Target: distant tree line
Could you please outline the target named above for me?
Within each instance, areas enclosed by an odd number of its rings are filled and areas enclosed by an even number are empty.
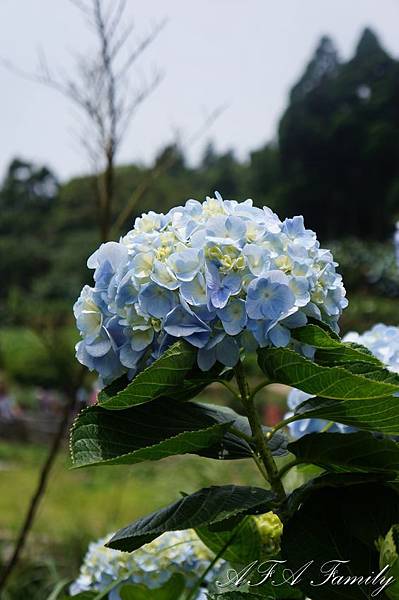
[[[127,204],[132,193],[158,164],[168,164],[169,168],[153,181],[134,208],[135,215],[148,210],[165,211],[191,197],[201,199],[217,190],[226,198],[252,198],[260,206],[266,204],[283,216],[303,214],[307,225],[316,230],[324,243],[353,236],[376,241],[388,239],[392,235],[394,223],[399,214],[399,62],[385,51],[372,31],[366,28],[360,39],[353,57],[348,62],[341,61],[331,39],[323,37],[299,81],[292,87],[287,108],[279,123],[277,140],[251,153],[247,161],[239,162],[232,151],[219,154],[209,142],[198,167],[189,166],[180,148],[174,144],[162,149],[151,168],[132,164],[116,168],[115,201],[112,207],[114,220]],[[84,266],[87,257],[99,243],[98,213],[95,177],[80,177],[61,185],[49,168],[14,159],[9,167],[0,190],[0,316],[2,324],[31,318],[42,310],[64,319],[82,285],[89,278]],[[113,233],[117,236],[133,226],[131,219]]]

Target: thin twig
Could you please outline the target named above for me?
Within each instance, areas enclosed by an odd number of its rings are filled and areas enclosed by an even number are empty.
[[[253,400],[259,391],[260,391],[265,387],[271,384],[270,380],[266,380],[264,381],[263,381],[259,384],[252,390],[250,395],[250,399]]]
[[[55,72],[51,69],[44,53],[39,51],[37,72],[29,72],[0,57],[0,65],[21,77],[52,89],[65,97],[78,109],[84,120],[79,138],[93,168],[97,180],[96,193],[96,202],[99,209],[100,235],[103,242],[110,238],[111,218],[115,195],[115,164],[118,152],[137,109],[159,85],[162,76],[156,72],[149,81],[134,86],[132,70],[140,57],[157,38],[166,25],[168,19],[163,19],[153,25],[148,33],[132,45],[133,23],[126,23],[125,12],[127,5],[127,0],[119,0],[109,4],[101,0],[70,0],[84,17],[96,42],[96,49],[93,55],[75,55],[75,73],[71,76],[62,72]]]
[[[155,180],[168,171],[175,164],[177,157],[175,153],[165,154],[165,158],[155,165],[147,174],[135,189],[127,203],[123,211],[120,212],[111,230],[110,236],[112,239],[118,236],[125,223],[133,214],[138,203],[151,186]],[[205,120],[201,127],[188,137],[185,146],[190,148],[197,143],[221,115],[227,107],[221,106],[213,111]]]
[[[292,460],[292,461],[287,463],[280,469],[279,474],[280,478],[281,478],[290,470],[296,466],[297,466],[304,463],[303,462],[297,459],[296,460]]]
[[[282,420],[278,424],[271,428],[271,430],[266,434],[266,438],[269,440],[281,429],[283,428],[292,422],[298,420],[298,415],[294,414],[292,416]]]
[[[195,585],[191,590],[186,599],[187,600],[192,600],[197,597],[198,592],[205,580],[207,576],[212,569],[220,559],[226,551],[236,538],[239,532],[245,523],[245,516],[240,523],[236,528],[233,533],[223,546],[222,546],[201,576],[197,581]]]
[[[15,544],[14,550],[9,560],[3,570],[0,576],[0,596],[5,587],[7,581],[17,565],[27,540],[27,538],[34,522],[36,514],[42,498],[45,493],[50,473],[64,437],[70,418],[76,404],[76,394],[72,393],[69,397],[64,413],[53,441],[46,459],[42,467],[36,489],[30,501],[28,509],[22,526]]]

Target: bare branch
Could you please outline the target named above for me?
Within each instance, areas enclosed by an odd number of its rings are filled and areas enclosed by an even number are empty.
[[[138,58],[151,43],[155,40],[166,25],[168,20],[165,18],[153,27],[152,31],[144,38],[141,41],[138,45],[129,55],[127,59],[119,70],[116,76],[118,78],[124,73],[126,74],[131,68]]]
[[[136,187],[124,209],[119,215],[112,227],[111,232],[111,237],[117,237],[127,220],[133,216],[136,207],[139,201],[140,201],[156,179],[169,170],[176,163],[176,156],[172,153],[165,155],[163,159],[159,162],[149,171],[140,184]],[[207,132],[226,109],[227,105],[221,105],[212,111],[206,118],[200,127],[188,137],[185,144],[181,146],[183,150],[196,144]]]
[[[125,45],[128,40],[131,36],[134,29],[133,23],[128,24],[119,36],[114,42],[110,53],[112,60],[115,60],[121,50]]]
[[[119,0],[119,3],[116,3],[116,7],[112,20],[110,14],[108,18],[106,18],[106,22],[109,22],[108,26],[107,35],[108,39],[112,39],[115,33],[119,27],[126,8],[126,0]]]
[[[90,17],[92,13],[91,12],[91,8],[87,6],[86,5],[83,0],[70,0],[71,4],[72,4],[81,11],[81,12]]]
[[[78,139],[85,150],[91,162],[96,165],[95,170],[99,180],[98,184],[99,196],[98,203],[101,208],[101,236],[104,241],[109,235],[111,210],[114,194],[114,168],[116,156],[130,123],[138,108],[161,82],[161,73],[155,73],[148,82],[140,82],[138,73],[135,77],[137,81],[136,86],[131,85],[132,69],[141,55],[154,41],[166,25],[166,18],[154,25],[148,34],[143,37],[132,50],[128,48],[133,32],[133,23],[125,23],[127,0],[69,0],[85,18],[95,39],[96,49],[93,54],[75,56],[75,72],[73,76],[61,71],[56,73],[51,69],[44,52],[40,49],[38,55],[38,67],[35,73],[26,72],[8,61],[0,58],[0,65],[29,81],[35,82],[57,91],[79,109],[84,119]]]

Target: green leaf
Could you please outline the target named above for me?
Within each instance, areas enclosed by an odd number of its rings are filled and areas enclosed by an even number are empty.
[[[349,486],[353,486],[371,483],[385,483],[391,476],[384,473],[365,473],[360,472],[356,473],[326,473],[312,479],[296,489],[290,494],[287,497],[283,504],[279,507],[278,514],[284,523],[292,517],[298,509],[306,500],[310,496],[317,490],[327,488],[343,488]]]
[[[317,349],[315,357],[315,362],[326,365],[343,364],[354,362],[370,363],[384,369],[384,366],[379,359],[374,356],[368,349],[360,345],[341,341],[337,336],[333,336],[327,331],[313,324],[310,324],[303,327],[292,330],[292,335],[294,339],[312,346]]]
[[[119,591],[120,600],[147,600],[151,597],[151,600],[178,600],[185,589],[185,582],[184,578],[181,574],[175,573],[170,578],[161,588],[154,589],[150,589],[143,584],[133,584],[129,583],[122,586]]]
[[[307,400],[299,405],[295,412],[295,420],[307,418],[320,418],[348,425],[360,429],[379,432],[389,435],[399,435],[399,398],[395,396],[375,399],[364,399],[334,400],[317,397]]]
[[[293,453],[300,462],[316,464],[326,469],[335,468],[341,468],[347,471],[372,471],[392,473],[399,470],[399,444],[389,439],[379,439],[367,432],[357,432],[355,433],[313,433],[304,436],[288,445],[288,450]]]
[[[262,542],[261,537],[253,516],[245,516],[233,529],[225,531],[215,531],[205,526],[196,529],[197,534],[207,547],[211,549],[215,554],[219,555],[224,559],[232,563],[248,563],[259,558],[262,554]]]
[[[195,403],[183,403],[173,400],[168,400],[168,409],[165,410],[165,400],[162,399],[121,411],[109,411],[99,406],[90,407],[82,412],[77,419],[71,431],[71,451],[73,465],[77,467],[92,465],[134,464],[147,460],[158,460],[169,456],[188,453],[197,454],[205,448],[210,448],[209,453],[213,452],[213,457],[217,458],[224,449],[224,456],[228,453],[229,441],[234,442],[234,451],[240,458],[251,455],[251,450],[246,442],[232,435],[221,444],[222,439],[234,421],[234,415],[219,416],[218,412]]]
[[[197,403],[202,407],[208,411],[218,422],[233,421],[232,430],[227,432],[223,438],[224,454],[226,459],[243,458],[252,456],[251,448],[255,450],[254,444],[246,443],[245,450],[244,454],[243,440],[233,432],[238,432],[249,438],[253,435],[247,418],[238,414],[230,408],[225,406],[216,406],[209,404]],[[273,455],[279,457],[287,454],[287,445],[288,441],[287,437],[282,431],[278,431],[268,442],[269,447]],[[212,448],[201,451],[201,456],[205,456],[211,458],[220,458],[220,452],[215,453],[215,448]],[[261,426],[265,434],[271,431],[271,427]],[[240,446],[236,447],[237,440],[239,440]]]
[[[162,396],[172,396],[174,392],[181,390],[186,375],[193,367],[197,352],[195,348],[183,341],[178,341],[165,351],[162,356],[141,372],[125,387],[115,394],[115,384],[99,393],[99,403],[104,407],[110,409],[123,409],[145,403]]]
[[[399,376],[391,372],[364,347],[354,344],[340,342],[327,331],[312,324],[293,330],[293,337],[304,343],[312,344],[317,349],[314,363],[289,349],[263,349],[258,352],[258,360],[261,367],[272,379],[300,389],[315,396],[301,404],[295,411],[296,420],[303,418],[321,418],[349,425],[358,428],[390,434],[399,434],[399,399],[394,396],[399,390]]]
[[[217,362],[209,371],[205,372],[200,370],[196,363],[195,363],[193,367],[186,375],[183,384],[179,386],[179,388],[174,391],[173,396],[174,399],[182,401],[189,400],[196,397],[199,394],[209,385],[217,380],[222,380],[227,381],[231,380],[234,375],[234,369],[229,369]]]
[[[328,367],[319,365],[305,358],[296,352],[287,348],[263,348],[258,351],[258,360],[260,368],[274,381],[295,387],[310,394],[329,399],[340,400],[350,399],[354,400],[377,399],[386,397],[399,391],[399,383],[391,383],[383,380],[392,378],[392,374],[382,368],[378,369],[376,365],[372,365],[374,376],[373,380],[363,375],[358,375],[341,366]]]
[[[165,400],[162,398],[146,404],[119,411],[109,411],[97,405],[84,410],[77,418],[71,430],[71,451],[73,466],[78,467],[94,465],[133,464],[147,460],[159,460],[168,456],[187,453],[200,455],[209,458],[229,460],[252,457],[252,449],[248,442],[238,434],[250,435],[248,420],[230,409],[214,407],[210,405],[192,402],[182,403],[173,399],[168,400],[168,410],[165,410]],[[283,434],[275,437],[268,443],[274,455],[286,454],[286,439]],[[235,431],[229,431],[233,426]]]
[[[234,369],[229,369],[217,362],[209,371],[205,372],[201,371],[195,362],[191,369],[187,372],[183,381],[173,391],[173,399],[183,401],[190,400],[199,394],[209,385],[217,380],[223,380],[228,381],[234,376]],[[125,374],[100,392],[99,397],[100,404],[104,405],[131,384],[131,383]]]
[[[345,577],[364,576],[379,572],[377,550],[374,541],[380,536],[385,536],[392,524],[398,520],[399,512],[399,497],[395,491],[382,483],[365,483],[351,486],[314,488],[291,519],[285,524],[282,539],[282,553],[290,570],[296,572],[309,562],[309,565],[301,577],[299,585],[305,594],[318,600],[332,600],[336,598],[347,600],[363,600],[370,597],[371,592],[378,586],[346,585],[338,585],[330,580],[318,587],[314,587],[327,578],[320,571],[322,565],[332,560],[351,561],[338,566],[338,574]]]
[[[60,599],[60,595],[61,593],[71,580],[67,579],[61,579],[63,580],[59,581],[51,592],[49,596],[47,596],[46,600],[55,600]]]
[[[111,548],[127,551],[132,551],[151,541],[167,531],[174,531],[195,528],[223,521],[238,514],[259,514],[270,511],[275,506],[275,495],[270,491],[262,488],[243,486],[228,485],[204,488],[191,495],[187,495],[174,503],[160,510],[139,519],[116,533],[107,545]]]
[[[316,348],[331,348],[340,347],[342,343],[339,337],[330,330],[325,329],[318,325],[312,323],[305,326],[296,328],[292,330],[292,337],[302,343],[310,345]]]

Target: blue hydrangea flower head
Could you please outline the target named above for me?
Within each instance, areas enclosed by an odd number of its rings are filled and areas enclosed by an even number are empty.
[[[138,584],[143,584],[150,589],[157,589],[167,582],[173,574],[178,573],[184,577],[186,589],[191,589],[209,566],[214,557],[213,553],[206,547],[193,530],[185,530],[165,533],[150,543],[131,553],[122,552],[105,547],[106,542],[111,538],[112,534],[108,536],[90,544],[77,578],[70,587],[70,592],[72,596],[88,591],[101,592],[114,583],[116,584],[109,595],[109,600],[120,600],[119,591],[122,585],[127,583]],[[225,561],[220,560],[210,569],[204,581],[211,582],[215,580],[222,567],[226,565]],[[194,600],[205,600],[207,596],[203,587],[197,594]]]
[[[306,324],[309,317],[323,321],[336,330],[339,317],[347,302],[341,276],[336,271],[336,265],[330,252],[321,248],[314,232],[307,230],[301,216],[282,221],[267,206],[262,209],[254,206],[252,200],[242,201],[224,200],[217,192],[214,198],[207,198],[203,203],[193,200],[172,209],[166,215],[150,212],[136,219],[132,230],[119,241],[104,244],[89,258],[88,267],[94,269],[93,286],[85,286],[74,308],[77,325],[82,338],[77,347],[77,356],[80,361],[99,374],[102,384],[108,384],[125,372],[131,378],[176,340],[183,339],[198,349],[198,366],[204,370],[210,369],[217,360],[226,366],[235,366],[242,349],[292,344],[290,331],[294,327]]]

